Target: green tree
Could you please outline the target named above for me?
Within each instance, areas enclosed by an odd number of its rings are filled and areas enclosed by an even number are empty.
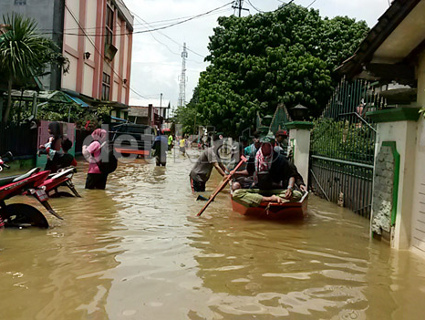
[[[3,21],[6,26],[6,32],[1,36],[0,43],[0,76],[7,81],[8,95],[7,104],[4,111],[3,122],[7,122],[8,120],[12,104],[11,95],[12,87],[15,86],[21,88],[34,80],[34,77],[42,75],[46,67],[50,63],[61,66],[67,63],[66,59],[59,53],[59,49],[52,40],[41,36],[37,34],[37,26],[35,20],[29,18],[25,18],[20,15],[12,14],[11,16],[7,15],[3,17]]]
[[[234,16],[218,18],[219,26],[215,28],[208,47],[210,53],[205,59],[211,63],[200,76],[197,88],[196,102],[189,105],[196,110],[198,122],[215,126],[218,130],[230,135],[238,134],[243,130],[254,125],[255,116],[259,111],[261,115],[272,114],[279,103],[284,103],[289,109],[299,103],[308,107],[312,116],[319,116],[332,92],[337,79],[333,77],[332,71],[352,54],[369,29],[364,21],[358,22],[347,17],[337,17],[333,19],[321,18],[318,11],[291,4],[282,7],[277,11],[240,18]]]

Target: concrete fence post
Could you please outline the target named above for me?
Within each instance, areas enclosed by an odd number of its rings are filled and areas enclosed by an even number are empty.
[[[372,199],[371,228],[371,237],[387,238],[394,249],[409,249],[411,244],[413,204],[415,172],[417,121],[419,117],[418,108],[410,107],[400,107],[368,112],[367,116],[377,124],[377,132],[375,148],[375,163]]]
[[[291,147],[293,154],[293,160],[296,167],[306,183],[307,183],[309,171],[309,164],[310,142],[310,132],[313,127],[313,123],[304,121],[292,121],[294,122],[285,123],[286,128],[290,130],[289,137],[289,143]]]

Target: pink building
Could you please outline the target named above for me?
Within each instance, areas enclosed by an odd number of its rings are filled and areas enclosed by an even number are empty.
[[[66,0],[63,17],[63,55],[70,60],[70,68],[68,73],[62,74],[61,89],[79,98],[90,97],[97,100],[116,102],[115,106],[127,107],[129,102],[133,21],[133,17],[122,0]],[[120,116],[119,112],[113,115]]]

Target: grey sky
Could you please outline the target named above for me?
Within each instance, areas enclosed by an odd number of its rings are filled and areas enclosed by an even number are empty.
[[[169,101],[173,107],[177,106],[179,95],[179,84],[182,67],[181,53],[185,41],[188,48],[188,57],[186,63],[186,101],[189,102],[199,77],[200,72],[204,71],[207,65],[202,60],[208,53],[209,36],[213,35],[213,28],[217,25],[216,21],[219,16],[229,16],[235,13],[230,0],[124,0],[127,6],[135,16],[135,33],[133,37],[133,45],[130,105],[146,105],[151,102],[154,106],[160,106],[160,94],[163,94],[162,106],[167,106]],[[389,0],[294,0],[296,4],[318,9],[322,17],[346,16],[366,21],[370,27],[374,26],[379,18],[389,6]],[[243,11],[242,15],[255,14],[259,11],[273,11],[284,1],[276,0],[244,0],[244,7],[250,11]],[[160,30],[149,32],[144,31],[166,26],[197,15],[201,15],[222,6],[222,8],[209,14],[198,17],[184,23]]]

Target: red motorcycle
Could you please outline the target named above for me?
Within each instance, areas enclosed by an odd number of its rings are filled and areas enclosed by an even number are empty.
[[[20,228],[34,226],[41,228],[48,228],[49,224],[44,215],[37,209],[29,204],[19,203],[6,204],[5,201],[14,196],[25,194],[33,196],[47,209],[47,211],[59,219],[63,220],[52,208],[48,202],[48,197],[44,189],[40,187],[51,171],[42,171],[38,168],[35,168],[22,175],[19,175],[0,178],[0,226],[9,227],[15,227]],[[2,159],[7,158],[12,159],[12,155],[9,151],[5,156],[0,157],[0,172],[5,168],[10,168]]]
[[[63,169],[59,172],[49,175],[47,179],[42,183],[41,187],[45,189],[46,192],[49,197],[58,197],[62,196],[69,197],[75,196],[76,197],[81,197],[77,191],[72,181],[73,174],[76,172],[76,168],[72,167],[68,167]],[[57,189],[61,186],[65,186],[69,188],[73,194],[64,191],[60,191]]]

